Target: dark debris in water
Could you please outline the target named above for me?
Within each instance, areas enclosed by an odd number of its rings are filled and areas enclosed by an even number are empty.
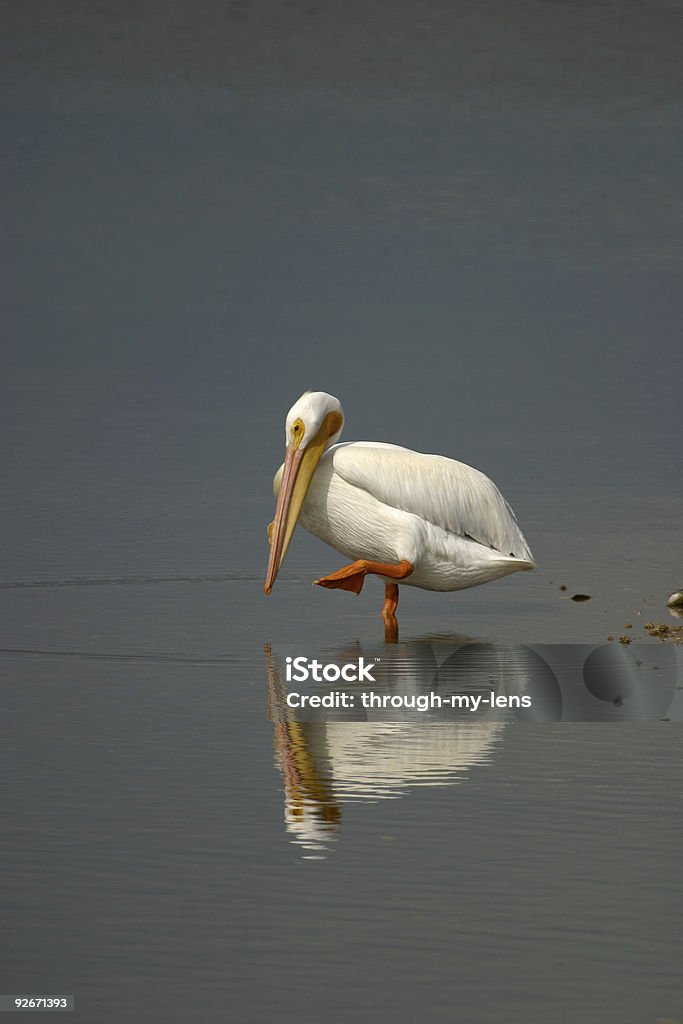
[[[683,626],[674,626],[664,623],[656,623],[648,622],[643,627],[650,636],[659,638],[663,640],[671,640],[676,643],[683,643]]]
[[[577,602],[582,602],[587,601],[591,599],[591,595],[577,593],[571,596],[571,600]]]

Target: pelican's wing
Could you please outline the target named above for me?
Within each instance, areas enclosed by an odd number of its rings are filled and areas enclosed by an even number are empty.
[[[469,466],[442,456],[421,454],[398,446],[371,442],[353,442],[337,445],[330,450],[335,471],[349,484],[367,491],[380,502],[413,514],[453,534],[468,537],[505,555],[533,562],[533,557],[512,510],[493,482],[481,472]]]

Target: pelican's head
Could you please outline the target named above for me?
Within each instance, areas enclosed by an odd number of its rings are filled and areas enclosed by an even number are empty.
[[[342,431],[344,419],[342,407],[338,399],[324,392],[305,392],[288,412],[285,424],[285,461],[276,477],[281,476],[274,520],[269,527],[270,553],[264,590],[266,594],[270,593],[288,547],[308,489],[318,463],[325,449],[337,441]]]

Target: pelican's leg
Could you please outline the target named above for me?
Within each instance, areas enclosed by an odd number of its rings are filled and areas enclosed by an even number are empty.
[[[329,589],[341,589],[359,593],[362,589],[366,574],[374,574],[398,580],[404,579],[412,573],[414,568],[411,562],[404,560],[398,563],[383,563],[366,560],[359,560],[315,581],[316,584]]]
[[[393,583],[385,585],[385,598],[382,610],[382,615],[385,627],[385,642],[396,643],[398,640],[398,623],[395,612],[399,601],[399,589],[398,584]]]
[[[385,584],[385,598],[382,610],[382,616],[385,622],[396,619],[395,613],[399,600],[399,589],[397,584],[391,583]]]

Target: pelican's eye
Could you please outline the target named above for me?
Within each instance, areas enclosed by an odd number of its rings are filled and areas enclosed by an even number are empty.
[[[291,428],[292,442],[295,447],[298,447],[304,435],[304,425],[301,419],[299,418],[294,423]]]

